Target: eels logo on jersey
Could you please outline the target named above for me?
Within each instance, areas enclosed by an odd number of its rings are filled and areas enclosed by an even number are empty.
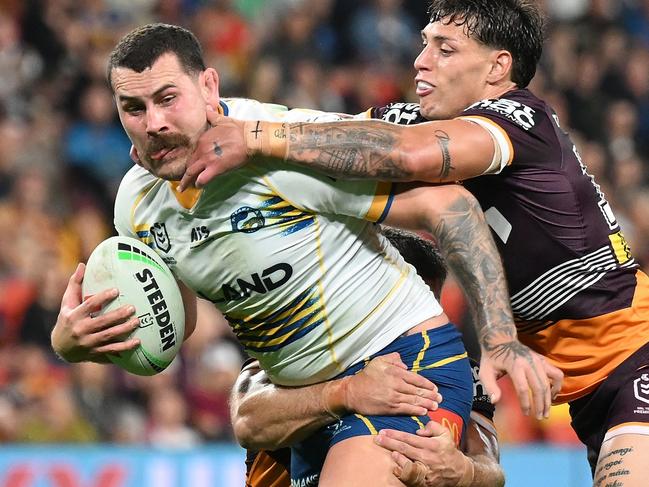
[[[260,210],[249,207],[243,207],[236,210],[230,217],[233,232],[253,233],[259,230],[265,226],[265,219]]]

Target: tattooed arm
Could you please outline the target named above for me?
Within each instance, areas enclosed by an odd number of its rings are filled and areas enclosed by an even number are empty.
[[[538,416],[548,416],[552,394],[557,393],[561,383],[561,372],[548,364],[543,358],[519,342],[509,303],[509,295],[499,254],[478,203],[470,193],[458,185],[427,186],[423,185],[400,185],[385,224],[430,232],[435,238],[442,254],[463,288],[472,313],[482,350],[481,379],[495,402],[499,399],[500,392],[496,382],[497,377],[505,372],[509,374],[516,389],[524,412],[529,413],[531,407],[529,394],[531,390],[534,409]]]
[[[195,156],[189,161],[187,171],[181,182],[183,188],[195,183],[199,186],[204,185],[216,176],[240,166],[252,155],[259,154],[276,157],[318,170],[334,177],[382,179],[396,181],[454,182],[484,174],[499,156],[499,150],[487,129],[466,120],[454,120],[431,122],[408,126],[401,126],[378,120],[361,120],[315,123],[243,122],[207,112],[212,127],[200,140]]]
[[[323,124],[291,124],[288,129],[287,160],[306,165],[334,176],[356,178],[371,178],[403,181],[454,182],[483,174],[494,158],[495,145],[492,138],[484,128],[464,120],[455,120],[439,122],[431,122],[410,126],[400,126],[381,121],[368,121],[364,120]]]

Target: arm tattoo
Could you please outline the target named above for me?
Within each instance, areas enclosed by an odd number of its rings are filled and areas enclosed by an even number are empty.
[[[408,180],[412,178],[407,169],[402,152],[399,146],[399,135],[400,127],[381,121],[314,123],[298,123],[290,125],[290,142],[288,159],[306,164],[332,176],[367,177],[394,180]]]
[[[449,135],[445,132],[440,130],[436,130],[434,134],[438,141],[438,143],[442,152],[442,166],[439,174],[440,180],[445,180],[449,177],[450,171],[454,168],[451,163],[451,156],[449,151],[450,139]]]
[[[481,209],[474,197],[465,191],[448,200],[445,208],[438,208],[439,215],[431,224],[429,229],[436,238],[438,245],[448,264],[464,290],[483,350],[510,359],[521,357],[532,360],[529,349],[516,341],[516,330],[511,310],[508,290],[500,257]]]

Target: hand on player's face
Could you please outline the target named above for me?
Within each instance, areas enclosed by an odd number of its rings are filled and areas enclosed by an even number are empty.
[[[523,413],[528,416],[534,409],[537,419],[548,418],[552,401],[560,391],[563,379],[563,373],[557,368],[548,363],[546,359],[519,342],[516,340],[500,344],[489,351],[483,350],[480,366],[480,378],[491,397],[492,403],[497,403],[501,396],[501,391],[496,382],[499,377],[506,373],[510,376],[520,402]]]
[[[208,129],[198,140],[194,153],[188,158],[186,170],[179,186],[180,192],[193,185],[200,188],[204,186],[217,176],[242,166],[247,160],[248,156],[244,133],[243,122],[223,116],[208,108],[207,115],[208,121],[212,128]]]
[[[406,365],[402,362],[398,353],[392,353],[374,359],[360,372],[350,378],[347,387],[347,408],[351,411],[366,415],[426,415],[428,411],[436,410],[442,399],[435,384],[420,375],[408,370]]]
[[[123,352],[136,348],[139,344],[139,339],[125,339],[139,324],[138,318],[133,316],[135,309],[131,306],[124,306],[99,316],[93,317],[95,310],[101,309],[117,297],[118,292],[115,288],[103,291],[83,300],[81,287],[85,270],[84,264],[79,264],[69,281],[62,299],[61,308],[52,335],[52,345],[55,352],[68,362],[90,361],[106,361],[105,354]]]

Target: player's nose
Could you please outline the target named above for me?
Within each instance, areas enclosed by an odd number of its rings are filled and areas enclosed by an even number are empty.
[[[414,62],[414,66],[415,70],[420,71],[428,71],[431,69],[430,56],[430,52],[427,45],[422,50],[416,58]]]
[[[146,125],[146,130],[148,135],[156,135],[160,133],[168,130],[167,122],[165,117],[163,111],[157,108],[152,108],[147,111]]]

